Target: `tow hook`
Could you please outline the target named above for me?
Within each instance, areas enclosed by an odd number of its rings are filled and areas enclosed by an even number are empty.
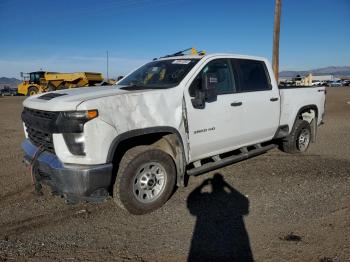
[[[40,176],[38,170],[38,159],[41,153],[44,151],[42,146],[40,146],[34,154],[32,159],[27,158],[29,157],[24,157],[23,161],[28,167],[32,179],[32,183],[34,186],[34,193],[39,196],[42,196],[43,194],[42,190],[42,186],[40,182]]]

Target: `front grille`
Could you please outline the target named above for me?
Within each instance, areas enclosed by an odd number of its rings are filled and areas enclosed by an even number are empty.
[[[37,109],[24,108],[24,109],[23,113],[28,114],[34,117],[38,117],[46,119],[55,120],[57,118],[58,114],[58,112],[49,111],[35,110]]]
[[[29,140],[36,146],[41,148],[46,151],[53,153],[55,153],[52,135],[53,131],[51,127],[55,122],[58,116],[59,112],[46,111],[27,108],[24,108],[22,115],[22,120],[24,121]]]
[[[27,126],[26,124],[26,129],[30,140],[35,146],[40,147],[44,150],[53,153],[55,153],[53,142],[52,134],[43,132]]]

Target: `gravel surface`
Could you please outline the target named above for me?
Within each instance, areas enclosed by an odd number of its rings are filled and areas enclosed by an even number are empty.
[[[133,216],[116,207],[111,199],[101,204],[88,204],[66,205],[62,199],[52,196],[48,188],[44,188],[45,195],[40,197],[33,194],[31,179],[23,165],[20,144],[24,137],[20,117],[22,97],[0,98],[0,255],[0,261],[184,261],[211,259],[216,260],[295,261],[350,261],[350,88],[328,88],[326,124],[319,128],[318,140],[305,155],[290,155],[274,150],[260,156],[196,177],[191,177],[187,187],[178,189],[164,207],[150,214],[142,216]]]

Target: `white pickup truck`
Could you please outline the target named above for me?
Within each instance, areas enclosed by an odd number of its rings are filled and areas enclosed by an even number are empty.
[[[324,87],[300,87],[279,89],[269,62],[263,58],[231,54],[179,55],[154,60],[142,66],[119,81],[116,86],[93,87],[63,90],[33,96],[25,99],[22,117],[26,138],[22,144],[26,163],[32,166],[37,186],[47,183],[56,194],[65,197],[68,202],[85,201],[100,201],[111,195],[117,204],[134,214],[143,214],[159,208],[167,201],[176,186],[183,186],[185,175],[197,175],[265,152],[278,146],[284,151],[290,153],[300,153],[306,151],[310,142],[315,141],[318,126],[323,122],[326,92]]]

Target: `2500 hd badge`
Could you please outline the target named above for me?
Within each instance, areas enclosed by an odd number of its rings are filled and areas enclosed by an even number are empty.
[[[194,131],[194,134],[202,133],[210,131],[214,131],[215,129],[215,127],[210,127],[212,128],[208,128],[197,130]]]

